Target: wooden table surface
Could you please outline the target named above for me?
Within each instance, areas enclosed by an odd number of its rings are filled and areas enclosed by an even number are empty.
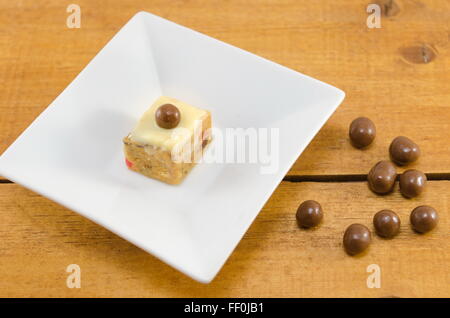
[[[0,152],[4,151],[20,134],[75,77],[92,58],[135,13],[143,9],[337,86],[347,93],[346,99],[302,154],[274,193],[214,281],[206,285],[194,281],[119,237],[53,202],[5,179],[0,179],[0,297],[341,297],[450,297],[450,2],[446,0],[339,0],[227,0],[74,1],[81,7],[81,29],[68,29],[66,23],[68,2],[55,0],[21,1],[0,0]],[[387,148],[391,140],[398,135],[407,135],[421,146],[423,154],[418,162],[410,166],[424,171],[430,179],[425,195],[408,201],[396,191],[386,196],[376,196],[368,190],[364,178],[371,166],[379,160],[388,158]],[[396,210],[403,221],[400,235],[391,241],[375,238],[368,252],[358,257],[347,257],[342,248],[342,234],[347,225],[358,221],[371,227],[371,218],[376,211],[385,208]],[[378,129],[376,143],[362,152],[351,147],[346,133],[352,119],[362,115],[372,118]],[[294,210],[304,199],[314,199],[322,203],[325,213],[324,223],[318,228],[310,231],[297,229]],[[419,236],[410,229],[408,217],[412,208],[424,204],[433,205],[442,218],[437,228],[429,234]],[[380,29],[368,29],[366,7],[370,2],[382,4],[383,12]],[[68,289],[66,268],[70,263],[81,266],[81,288]],[[381,288],[367,288],[369,264],[378,264],[381,270]]]

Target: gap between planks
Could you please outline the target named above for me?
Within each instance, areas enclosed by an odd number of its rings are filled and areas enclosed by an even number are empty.
[[[361,182],[367,180],[367,174],[344,174],[342,175],[293,175],[285,176],[281,181],[290,182],[334,182],[338,183],[345,182]],[[429,181],[440,181],[444,180],[446,181],[450,181],[450,173],[426,173],[427,179]],[[7,179],[0,179],[0,184],[13,184],[14,182]],[[398,182],[399,175],[397,175],[397,180]]]
[[[295,175],[285,176],[282,181],[293,182],[358,182],[367,181],[367,174],[345,174],[341,175]],[[441,181],[443,180],[450,181],[450,173],[426,173],[427,179],[429,181]],[[400,174],[398,174],[396,180],[398,181]]]

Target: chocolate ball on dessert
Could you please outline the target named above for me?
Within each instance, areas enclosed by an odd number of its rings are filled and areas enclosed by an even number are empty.
[[[395,182],[397,176],[395,166],[391,162],[387,161],[380,161],[371,169],[368,175],[368,182],[370,189],[374,192],[378,194],[384,194],[389,193],[393,189]]]
[[[400,191],[404,196],[408,198],[412,198],[420,195],[423,191],[425,187],[427,180],[426,175],[422,172],[418,170],[411,169],[403,172],[400,176],[399,183]]]
[[[422,205],[424,206],[419,206],[414,209],[411,213],[410,217],[410,221],[412,226],[415,231],[421,233],[425,233],[430,231],[435,228],[438,223],[439,219],[438,213],[435,209],[430,206]]]
[[[368,248],[371,242],[371,234],[369,229],[365,226],[361,224],[351,224],[346,230],[344,234],[343,241],[343,245],[345,250],[348,254],[353,256],[362,252]]]
[[[374,215],[373,222],[374,227],[377,234],[382,237],[387,238],[391,238],[398,234],[400,230],[400,223],[401,225],[400,219],[396,213],[390,210],[381,210]]]
[[[320,223],[323,217],[323,211],[321,205],[317,202],[313,200],[307,200],[300,204],[297,210],[296,217],[299,226],[301,227],[308,228],[316,226]]]
[[[399,136],[394,139],[390,145],[389,151],[392,161],[399,165],[405,165],[416,161],[419,157],[421,153],[420,149],[418,145],[408,138],[403,136]]]
[[[179,124],[181,115],[179,109],[175,106],[171,104],[164,104],[157,109],[155,115],[156,122],[160,128],[171,129],[176,127]]]
[[[364,117],[360,117],[353,120],[349,128],[349,136],[352,143],[356,148],[362,148],[366,147],[372,143],[375,138],[376,134],[376,129],[374,123],[368,118]]]

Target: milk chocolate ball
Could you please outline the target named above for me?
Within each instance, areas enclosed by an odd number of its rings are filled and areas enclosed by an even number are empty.
[[[309,200],[302,202],[298,209],[296,215],[297,222],[300,227],[308,228],[316,226],[320,223],[323,217],[323,213],[321,205],[317,202],[313,200]]]
[[[385,194],[390,192],[393,188],[395,183],[396,177],[396,171],[395,167],[391,162],[387,161],[380,161],[371,169],[368,175],[368,182],[370,189],[374,192],[378,194]]]
[[[365,226],[361,224],[351,224],[346,230],[344,234],[343,241],[343,245],[345,250],[348,254],[353,256],[362,252],[368,248],[371,242],[371,234],[369,229]]]
[[[411,169],[403,172],[400,176],[399,184],[401,193],[407,198],[411,198],[419,196],[423,191],[425,187],[427,180],[426,175],[422,172],[418,170]]]
[[[362,148],[366,147],[372,143],[375,138],[376,134],[376,129],[374,123],[368,118],[364,117],[360,117],[353,120],[349,128],[349,136],[352,143],[356,148]]]
[[[376,233],[380,236],[386,238],[391,238],[398,234],[400,230],[400,223],[401,225],[400,219],[396,213],[390,210],[381,210],[374,215],[373,222]]]
[[[410,217],[410,221],[412,226],[415,231],[421,233],[425,233],[430,231],[435,228],[438,223],[439,219],[438,213],[435,209],[430,206],[423,205],[415,208],[411,213]]]
[[[389,151],[392,161],[399,165],[405,165],[413,162],[417,160],[421,153],[420,149],[418,145],[408,138],[403,136],[399,136],[394,139],[389,147]]]
[[[177,107],[171,104],[164,104],[157,109],[155,113],[156,124],[157,123],[159,127],[167,129],[171,129],[176,127],[179,123],[181,117],[180,112]]]

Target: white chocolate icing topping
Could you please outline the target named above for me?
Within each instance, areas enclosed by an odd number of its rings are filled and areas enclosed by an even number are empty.
[[[191,138],[201,123],[203,118],[208,115],[207,111],[195,107],[170,97],[162,96],[161,95],[143,115],[136,126],[129,135],[129,138],[143,145],[151,145],[165,149],[170,150],[177,144],[181,144],[187,142],[191,142]],[[155,112],[163,104],[173,104],[180,110],[180,122],[176,128],[168,129],[162,128],[157,125],[155,118]]]

